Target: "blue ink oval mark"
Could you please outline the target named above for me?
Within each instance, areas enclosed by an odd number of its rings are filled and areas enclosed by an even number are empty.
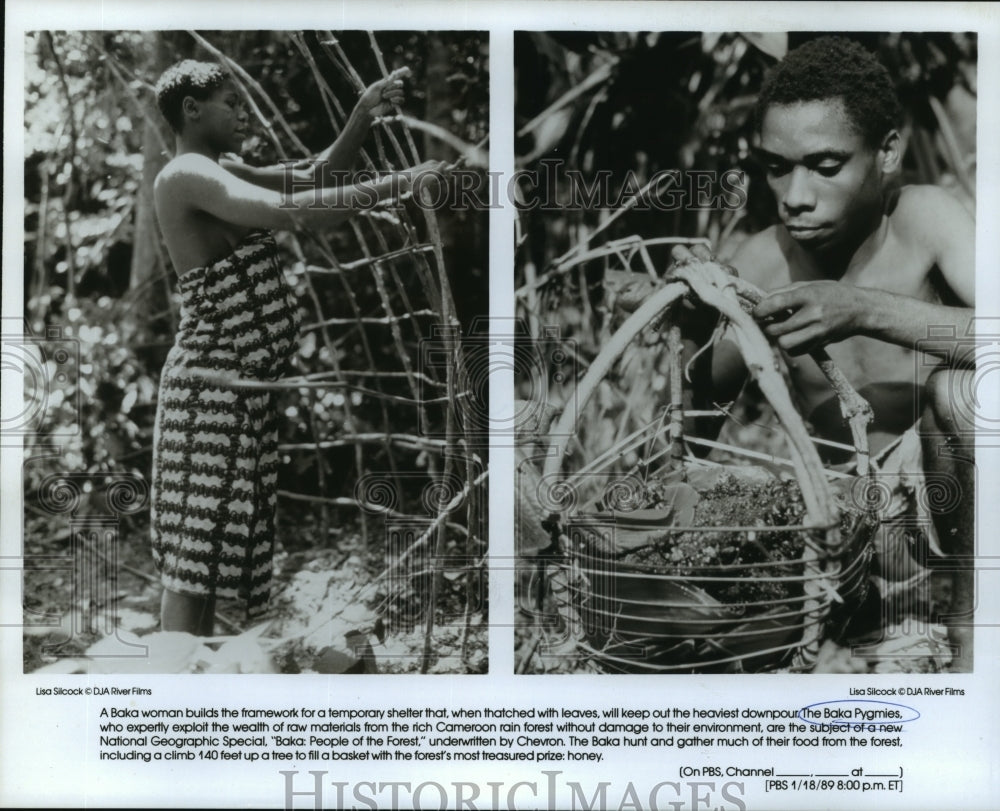
[[[847,699],[819,702],[808,705],[800,710],[797,715],[800,721],[814,725],[826,723],[839,724],[900,724],[912,722],[920,718],[922,713],[909,706],[892,702],[862,699]],[[880,709],[894,708],[898,711],[906,711],[913,713],[913,717],[884,717],[878,714],[878,709],[853,706],[853,711],[843,710],[832,705],[863,705],[878,705]],[[806,715],[811,710],[817,714]],[[825,708],[821,711],[813,708]]]

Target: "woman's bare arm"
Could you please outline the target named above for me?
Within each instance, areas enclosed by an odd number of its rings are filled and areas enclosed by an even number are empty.
[[[439,162],[428,162],[412,169],[386,175],[375,180],[344,186],[304,188],[288,193],[246,181],[208,158],[192,153],[177,157],[157,178],[155,190],[159,210],[167,207],[205,212],[225,222],[245,228],[287,229],[299,224],[321,227],[335,226],[362,210],[374,207],[378,202],[408,191],[414,178],[440,168]]]
[[[284,192],[290,189],[301,190],[310,186],[326,186],[347,185],[347,173],[355,161],[375,117],[386,113],[403,100],[403,79],[410,75],[410,68],[401,68],[394,71],[387,77],[371,84],[363,93],[351,113],[341,133],[333,143],[315,157],[266,167],[252,167],[237,161],[224,159],[219,162],[226,169],[243,180],[265,188]]]

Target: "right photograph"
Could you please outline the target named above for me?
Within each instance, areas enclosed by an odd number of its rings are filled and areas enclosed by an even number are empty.
[[[515,32],[516,521],[516,673],[952,673],[973,671],[976,592],[976,409],[975,267],[977,40],[975,33],[754,32]]]

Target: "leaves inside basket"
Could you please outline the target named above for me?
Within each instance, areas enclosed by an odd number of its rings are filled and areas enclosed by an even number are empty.
[[[805,509],[798,483],[778,480],[766,472],[756,472],[749,477],[724,472],[701,474],[700,481],[713,483],[700,493],[688,484],[674,483],[649,487],[649,500],[657,506],[628,513],[608,513],[588,516],[586,537],[595,553],[614,556],[616,569],[647,572],[652,576],[688,577],[714,599],[726,604],[743,606],[750,614],[765,612],[775,605],[790,608],[803,596],[801,559],[805,544],[805,531],[785,528],[799,526],[805,521]],[[844,505],[841,524],[845,539],[852,538],[858,526],[858,513]]]

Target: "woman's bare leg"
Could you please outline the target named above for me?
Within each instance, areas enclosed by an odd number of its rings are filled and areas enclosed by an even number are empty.
[[[215,597],[189,594],[164,589],[161,600],[161,630],[166,631],[181,631],[200,636],[212,636],[214,632]]]

